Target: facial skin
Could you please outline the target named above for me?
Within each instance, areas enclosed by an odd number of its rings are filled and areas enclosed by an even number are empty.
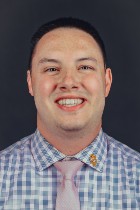
[[[81,30],[72,28],[58,28],[44,35],[39,41],[36,47],[32,62],[32,70],[27,72],[27,80],[30,94],[35,97],[34,98],[37,110],[37,126],[41,134],[54,146],[60,151],[65,154],[70,155],[76,154],[90,144],[98,134],[102,124],[102,115],[105,103],[105,99],[108,95],[110,90],[112,79],[111,71],[108,67],[105,71],[104,66],[103,57],[100,48],[94,39],[87,33]]]

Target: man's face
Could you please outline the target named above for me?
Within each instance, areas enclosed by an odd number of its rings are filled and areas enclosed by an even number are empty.
[[[30,74],[29,70],[27,80],[30,94],[35,97],[34,98],[37,110],[37,120],[38,128],[45,129],[51,132],[60,131],[86,131],[93,127],[100,127],[105,102],[105,98],[109,92],[112,78],[110,69],[105,70],[101,51],[95,40],[87,33],[81,30],[72,28],[58,28],[46,34],[41,38],[36,47],[32,62],[32,70]]]

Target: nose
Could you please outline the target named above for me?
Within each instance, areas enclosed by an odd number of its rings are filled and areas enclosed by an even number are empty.
[[[61,91],[63,91],[74,90],[79,89],[79,80],[78,75],[77,75],[73,72],[72,71],[70,72],[65,73],[62,77],[61,75],[61,79],[58,86]]]

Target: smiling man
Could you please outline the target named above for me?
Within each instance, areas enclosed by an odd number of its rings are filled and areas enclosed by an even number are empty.
[[[45,24],[39,28],[32,38],[32,46],[27,77],[29,92],[34,98],[37,111],[37,129],[35,133],[23,139],[1,152],[0,171],[0,209],[17,210],[21,209],[50,210],[88,210],[123,209],[136,210],[140,209],[140,155],[133,150],[105,134],[102,129],[102,116],[105,104],[105,99],[109,93],[112,81],[112,76],[111,69],[106,67],[106,55],[103,42],[95,28],[88,23],[84,21],[72,18],[61,18]],[[70,181],[64,173],[60,165],[69,168],[69,177],[74,169],[73,175],[74,180]],[[77,163],[82,165],[76,169],[72,167]],[[67,182],[69,182],[69,187],[67,188]]]

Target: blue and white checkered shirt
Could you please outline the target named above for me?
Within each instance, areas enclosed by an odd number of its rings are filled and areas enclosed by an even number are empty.
[[[78,189],[81,206],[81,210],[140,210],[140,154],[131,149],[125,145],[117,141],[110,137],[101,130],[97,138],[86,148],[74,156],[75,158],[80,160],[85,163],[81,169],[77,173],[75,177],[75,183]],[[0,210],[54,210],[56,201],[57,191],[57,187],[61,180],[61,174],[53,165],[55,162],[67,157],[57,150],[42,137],[38,130],[34,134],[27,137],[4,150],[0,154]],[[90,156],[92,154],[96,155],[97,164],[93,165]]]

